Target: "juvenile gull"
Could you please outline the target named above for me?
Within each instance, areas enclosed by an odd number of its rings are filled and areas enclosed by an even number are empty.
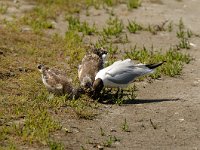
[[[37,66],[39,70],[42,74],[42,80],[44,84],[48,91],[56,95],[63,95],[67,94],[68,95],[70,99],[77,99],[80,95],[82,93],[82,89],[80,88],[74,88],[69,80],[68,80],[66,75],[62,71],[55,69],[51,69],[47,67],[42,64],[41,64]]]
[[[82,87],[86,88],[87,89],[92,89],[92,86],[95,79],[95,77],[99,70],[103,69],[105,60],[107,53],[103,48],[93,48],[91,52],[87,53],[82,60],[82,62],[80,66],[79,64],[78,72],[78,76]]]
[[[120,60],[115,62],[111,65],[99,71],[95,77],[95,82],[94,80],[93,86],[94,94],[99,94],[103,87],[120,88],[124,88],[128,86],[128,84],[132,83],[136,78],[150,73],[153,73],[154,69],[163,64],[165,62],[161,62],[156,64],[141,64],[143,63],[138,64],[134,64],[132,60],[131,59],[127,59],[125,60]]]

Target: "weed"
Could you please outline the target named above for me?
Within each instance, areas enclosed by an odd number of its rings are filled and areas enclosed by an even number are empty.
[[[6,13],[8,9],[8,5],[0,4],[0,14],[5,14]]]
[[[101,136],[105,136],[106,135],[103,129],[103,128],[100,127],[100,130]]]
[[[64,147],[62,143],[60,143],[52,141],[48,141],[48,145],[51,150],[64,150]]]
[[[172,32],[173,30],[173,22],[171,21],[168,25],[167,27],[168,31],[168,32]]]
[[[154,35],[158,33],[157,32],[154,27],[149,24],[147,28],[145,30],[150,32]]]
[[[52,22],[51,24],[50,19],[49,10],[47,9],[42,8],[44,7],[36,7],[32,12],[28,13],[22,18],[21,22],[32,27],[32,28],[36,33],[40,33],[42,29],[49,29],[54,28]]]
[[[21,130],[21,133],[25,140],[27,140],[31,142],[36,140],[37,141],[43,143],[47,143],[48,137],[49,139],[50,132],[60,129],[61,129],[61,127],[58,122],[55,122],[50,116],[46,110],[38,110],[35,107],[34,112],[35,113],[31,112],[27,112],[29,113],[25,119],[25,121],[24,125]]]
[[[129,22],[127,28],[128,29],[130,33],[137,33],[135,32],[139,31],[143,29],[143,27],[137,23],[135,22],[137,21],[127,21]]]
[[[115,141],[116,142],[121,140],[117,138],[114,136],[109,136],[109,137],[104,144],[105,147],[112,147],[112,145]]]
[[[137,8],[141,6],[141,0],[128,0],[127,4],[129,9]]]
[[[114,4],[114,0],[104,0],[104,3],[108,6],[113,6]]]
[[[181,18],[179,21],[178,28],[178,32],[177,30],[176,34],[179,39],[179,44],[177,45],[178,49],[190,49],[190,47],[189,40],[187,39],[192,38],[190,37],[194,34],[190,31],[192,30],[187,29],[185,32],[185,24],[184,26],[183,22]]]
[[[190,49],[190,45],[188,39],[184,38],[181,38],[178,46],[178,49]]]
[[[122,21],[120,21],[117,17],[115,18],[110,18],[108,22],[108,27],[107,28],[103,28],[103,33],[108,36],[117,36],[121,33],[122,33],[124,27]]]
[[[96,107],[94,103],[93,104],[87,103],[83,100],[84,98],[80,100],[76,100],[70,101],[68,105],[72,107],[73,109],[74,107],[74,110],[78,118],[91,120],[94,119],[97,114],[94,110],[95,106]]]
[[[182,17],[179,21],[178,27],[180,31],[185,29],[185,26],[183,22]]]
[[[77,30],[78,32],[82,32],[87,35],[91,35],[96,32],[96,29],[94,24],[93,27],[89,27],[89,25],[85,20],[82,24],[77,17],[73,17],[71,16],[67,18],[69,25],[69,30]]]
[[[128,124],[126,119],[125,117],[124,122],[122,125],[122,130],[125,132],[130,132]]]
[[[85,21],[84,21],[80,27],[78,31],[81,32],[82,32],[87,35],[91,35],[96,32],[96,28],[94,24],[93,27],[89,27],[88,23]]]
[[[187,29],[186,33],[187,31],[187,37],[190,38],[191,38],[193,34],[191,30]]]
[[[69,25],[68,29],[71,30],[77,30],[75,29],[79,28],[80,24],[80,22],[79,18],[71,16],[67,18],[68,23]]]
[[[108,52],[111,57],[117,53],[118,49],[118,47],[116,45],[114,48],[112,44],[110,44],[109,47],[106,48]]]

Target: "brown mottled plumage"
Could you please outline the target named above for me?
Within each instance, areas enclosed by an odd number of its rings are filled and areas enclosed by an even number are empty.
[[[97,49],[93,48],[92,51],[85,55],[82,61],[81,65],[79,65],[78,74],[79,79],[81,83],[81,86],[87,89],[91,89],[94,81],[95,79],[95,77],[99,70],[103,69],[104,61],[104,57],[106,56],[107,52],[102,49],[103,48]]]
[[[78,98],[80,93],[81,93],[81,89],[79,89],[73,88],[73,87],[70,81],[68,80],[66,75],[62,72],[56,69],[48,69],[50,68],[43,66],[45,65],[38,65],[38,68],[39,70],[42,74],[42,80],[44,84],[48,91],[56,95],[63,95],[67,94],[69,97],[70,98]]]

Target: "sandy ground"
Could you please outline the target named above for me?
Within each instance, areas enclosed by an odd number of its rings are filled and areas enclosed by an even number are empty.
[[[157,80],[150,84],[143,82],[138,83],[139,90],[137,99],[132,103],[121,106],[113,105],[105,105],[97,119],[91,121],[68,119],[62,120],[63,123],[78,131],[62,139],[63,141],[67,141],[65,145],[70,145],[68,149],[76,149],[82,145],[85,149],[90,149],[99,143],[106,142],[109,136],[116,136],[119,140],[112,145],[118,150],[145,149],[200,149],[200,96],[199,92],[200,80],[199,76],[200,72],[199,68],[200,64],[200,53],[198,50],[198,46],[200,43],[199,38],[194,38],[189,41],[197,46],[191,48],[188,52],[195,60],[188,65],[186,65],[181,76],[177,78],[170,78],[164,77],[160,80]],[[168,1],[163,1],[162,4],[145,2],[142,5],[139,9],[129,12],[125,6],[121,5],[113,9],[114,14],[117,14],[118,17],[126,22],[127,19],[133,19],[143,24],[159,24],[166,20],[170,20],[176,23],[182,18],[186,26],[194,32],[196,33],[200,33],[199,27],[200,23],[199,13],[200,1],[195,0],[178,2],[173,0]],[[166,49],[171,45],[177,42],[173,35],[174,34],[160,33],[154,36],[146,34],[132,35],[128,35],[131,43],[148,46],[155,45],[153,47]],[[104,14],[104,13],[101,9],[97,12],[91,9],[90,12],[94,15],[86,16],[81,14],[81,18],[92,23],[94,22],[100,26],[103,25],[109,16]],[[125,117],[129,126],[130,132],[124,132],[122,129]],[[104,130],[106,136],[101,136],[100,127]],[[85,144],[87,143],[94,143],[92,144]],[[98,15],[98,17],[93,16]]]
[[[86,149],[97,149],[97,146],[107,142],[110,136],[118,138],[115,142],[112,143],[112,148],[121,150],[144,149],[166,149],[189,150],[196,150],[200,149],[200,95],[199,91],[200,85],[200,52],[198,48],[200,41],[198,37],[194,37],[189,41],[197,45],[186,51],[195,59],[192,62],[184,67],[183,73],[180,77],[174,78],[164,77],[151,83],[142,82],[136,83],[138,87],[137,97],[136,100],[122,106],[114,105],[103,105],[99,110],[100,114],[93,120],[88,120],[72,118],[67,116],[63,116],[61,121],[62,127],[68,129],[73,132],[71,133],[64,134],[59,132],[54,135],[69,149],[76,150],[81,148]],[[185,25],[195,33],[200,34],[200,16],[200,0],[181,1],[171,0],[158,3],[151,0],[142,2],[142,6],[137,9],[130,11],[122,4],[113,8],[113,13],[125,22],[129,19],[132,20],[134,19],[138,22],[146,25],[151,24],[159,24],[166,20],[170,20],[177,24],[181,17]],[[153,44],[156,49],[167,49],[178,42],[174,35],[177,33],[166,33],[160,32],[153,37],[150,33],[128,34],[130,42],[129,44],[150,47]],[[90,16],[86,16],[84,11],[80,15],[81,20],[85,20],[92,24],[96,23],[100,29],[109,17],[105,10],[96,10],[93,8],[89,9]],[[60,15],[55,23],[55,30],[53,31],[62,34],[67,30],[66,24]],[[126,132],[122,130],[122,126],[126,118],[126,120],[130,131]],[[32,4],[23,3],[27,5],[19,8],[26,12],[26,8],[33,7]],[[17,16],[21,16],[21,11],[15,10],[14,8],[9,10],[10,14],[13,10]],[[101,136],[101,127],[105,135]],[[89,37],[89,41],[93,41],[93,37]],[[121,48],[127,48],[127,45]],[[110,149],[106,147],[103,149]]]

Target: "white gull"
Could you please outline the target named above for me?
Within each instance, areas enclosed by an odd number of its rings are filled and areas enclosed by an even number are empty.
[[[120,60],[115,62],[111,65],[99,71],[95,77],[95,80],[93,84],[93,89],[95,93],[96,94],[100,93],[100,91],[104,88],[102,87],[120,88],[124,88],[128,86],[128,84],[132,83],[136,78],[154,72],[154,69],[163,64],[165,62],[162,62],[154,64],[141,64],[143,63],[138,64],[134,64],[132,60],[131,59],[127,59],[125,60]]]

